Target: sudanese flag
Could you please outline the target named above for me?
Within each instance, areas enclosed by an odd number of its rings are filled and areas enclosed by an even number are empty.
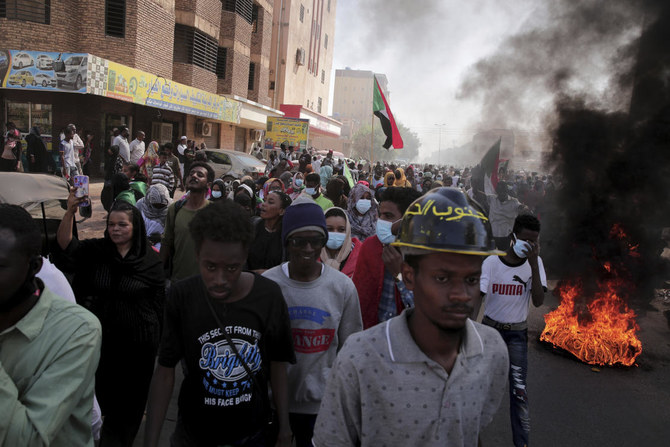
[[[375,76],[374,78],[375,86],[374,85],[373,104],[373,114],[379,118],[383,131],[386,136],[386,140],[382,147],[388,150],[392,145],[394,149],[402,149],[404,144],[386,99]]]

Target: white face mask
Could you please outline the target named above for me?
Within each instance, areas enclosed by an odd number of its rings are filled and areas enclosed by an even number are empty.
[[[329,249],[333,249],[333,250],[341,248],[345,239],[346,234],[337,232],[328,232],[328,239],[326,245]]]
[[[305,193],[312,196],[316,194],[316,188],[314,187],[310,187],[312,188],[305,188]]]
[[[355,204],[356,209],[359,213],[364,214],[368,212],[371,208],[371,203],[372,203],[370,199],[360,199],[356,202],[356,206]]]
[[[514,233],[513,238],[514,236],[514,242],[513,249],[515,253],[519,258],[524,259],[527,257],[525,251],[530,251],[531,248],[529,243],[525,241],[518,239]]]
[[[402,218],[394,222],[391,222],[380,219],[377,220],[376,229],[376,234],[378,238],[382,244],[387,245],[395,241],[396,239],[395,235],[393,234],[392,227],[398,221],[402,220]]]

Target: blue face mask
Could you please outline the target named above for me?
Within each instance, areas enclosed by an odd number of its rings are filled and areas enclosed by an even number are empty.
[[[367,199],[359,199],[356,203],[355,207],[358,212],[362,214],[364,214],[368,212],[371,208],[371,200]]]
[[[294,183],[295,186],[299,188],[300,187],[302,186],[303,180],[301,179],[296,179]]]
[[[391,222],[378,219],[376,226],[376,234],[378,238],[382,244],[387,245],[395,241],[396,238],[392,231],[392,227],[395,222]]]
[[[528,244],[528,242],[518,239],[515,234],[514,236],[514,240],[515,240],[513,247],[513,249],[515,253],[519,258],[524,259],[528,256],[526,254],[524,251],[528,250],[529,252],[530,248],[530,244]]]
[[[310,188],[305,188],[304,192],[309,195],[312,196],[316,194],[316,188],[314,187]]]
[[[332,232],[328,232],[328,239],[326,244],[327,248],[335,250],[341,248],[345,239],[346,235],[345,233]]]
[[[221,198],[223,192],[214,190],[215,191],[211,191],[211,196],[216,199]]]

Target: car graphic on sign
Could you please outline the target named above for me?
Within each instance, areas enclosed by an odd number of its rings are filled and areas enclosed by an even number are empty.
[[[64,85],[71,86],[77,91],[86,86],[87,76],[87,55],[74,55],[63,61],[60,59],[54,62],[54,71],[57,81],[57,87],[60,88]]]
[[[8,80],[8,84],[15,85],[21,85],[19,86],[24,87],[28,84],[34,85],[35,82],[33,74],[27,70],[21,70],[9,76]]]
[[[36,67],[41,70],[52,70],[54,61],[50,56],[43,54],[41,54],[37,56],[36,61]]]
[[[43,87],[55,87],[56,85],[56,80],[50,75],[43,73],[38,73],[34,75],[34,80],[33,85],[40,85]]]
[[[20,52],[13,55],[13,61],[12,68],[16,69],[20,69],[34,65],[33,59],[28,53]]]

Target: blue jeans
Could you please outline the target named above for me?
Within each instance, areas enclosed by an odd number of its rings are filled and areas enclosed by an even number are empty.
[[[509,379],[510,405],[510,415],[513,437],[513,442],[516,447],[529,446],[530,419],[527,392],[527,350],[528,337],[527,330],[508,330],[498,329],[508,348],[510,364]]]

